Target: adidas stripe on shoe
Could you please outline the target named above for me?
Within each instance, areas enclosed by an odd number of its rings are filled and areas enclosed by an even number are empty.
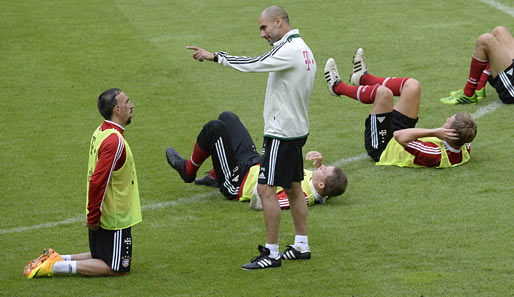
[[[268,248],[266,248],[259,244],[258,248],[260,255],[252,259],[249,263],[242,265],[241,269],[246,270],[250,270],[270,268],[280,267],[281,265],[281,261],[280,256],[278,259],[274,259],[269,257],[270,251]]]
[[[303,253],[294,248],[294,246],[290,245],[288,245],[285,250],[284,252],[280,253],[280,258],[286,260],[303,260],[310,259],[311,255],[310,251],[304,252]]]
[[[333,89],[335,85],[336,85],[340,82],[340,78],[335,61],[333,58],[329,58],[325,64],[324,73],[326,81],[327,81],[329,94],[333,96],[339,96],[339,95],[335,93]]]
[[[354,86],[358,86],[360,85],[360,81],[362,76],[367,73],[367,68],[364,62],[364,52],[362,48],[358,48],[353,58],[353,71],[350,75],[350,83]]]
[[[476,104],[478,101],[476,93],[474,93],[472,97],[467,97],[464,93],[462,89],[454,92],[451,92],[449,97],[445,97],[440,99],[440,102],[444,104],[449,104],[453,105],[458,104]]]

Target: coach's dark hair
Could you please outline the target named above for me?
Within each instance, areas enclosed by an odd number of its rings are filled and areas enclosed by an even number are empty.
[[[477,126],[474,120],[471,115],[466,112],[459,112],[455,114],[455,119],[450,128],[454,129],[459,136],[459,140],[454,142],[455,145],[459,147],[467,143],[471,143],[475,137],[477,132]]]
[[[343,194],[345,192],[347,185],[348,182],[346,174],[339,168],[335,166],[333,173],[329,176],[327,176],[325,182],[324,192],[323,194],[328,197],[338,196]]]
[[[116,97],[121,91],[119,88],[112,88],[110,89],[105,91],[98,97],[97,106],[100,113],[106,120],[111,120],[113,112],[113,108],[118,104]]]

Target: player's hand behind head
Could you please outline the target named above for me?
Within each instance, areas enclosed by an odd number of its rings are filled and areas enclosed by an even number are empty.
[[[317,151],[309,151],[306,155],[306,160],[314,161],[313,162],[313,166],[317,167],[316,168],[320,167],[323,163],[323,157],[321,153]]]

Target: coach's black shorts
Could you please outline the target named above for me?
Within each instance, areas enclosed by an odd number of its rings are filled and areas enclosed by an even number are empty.
[[[395,110],[391,111],[393,112],[381,114],[370,114],[365,121],[365,128],[364,137],[366,150],[371,158],[377,162],[379,161],[381,154],[386,147],[389,141],[393,136],[394,131],[414,127],[419,119],[413,119]]]
[[[131,263],[132,251],[132,246],[131,227],[119,230],[108,230],[100,228],[96,231],[89,230],[89,242],[92,258],[103,260],[113,271],[122,272],[129,272]]]
[[[263,153],[261,158],[259,178],[258,179],[258,184],[266,184],[272,186],[279,186],[287,189],[291,188],[292,182],[300,182],[304,179],[303,164],[303,157],[302,148],[306,141],[307,137],[294,140],[282,140],[268,137],[264,137],[263,146]]]
[[[514,58],[513,63],[506,69],[502,72],[498,74],[495,78],[489,77],[489,82],[496,90],[498,94],[499,98],[503,103],[510,104],[514,104]]]

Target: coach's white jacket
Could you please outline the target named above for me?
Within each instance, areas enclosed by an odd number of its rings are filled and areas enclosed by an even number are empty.
[[[290,30],[281,40],[274,43],[272,50],[258,57],[251,57],[231,56],[222,51],[217,53],[218,63],[243,72],[269,72],[264,108],[264,135],[269,137],[283,139],[293,139],[306,137],[309,132],[308,111],[309,99],[315,78],[316,68],[314,57],[310,49],[300,36],[298,29]]]

